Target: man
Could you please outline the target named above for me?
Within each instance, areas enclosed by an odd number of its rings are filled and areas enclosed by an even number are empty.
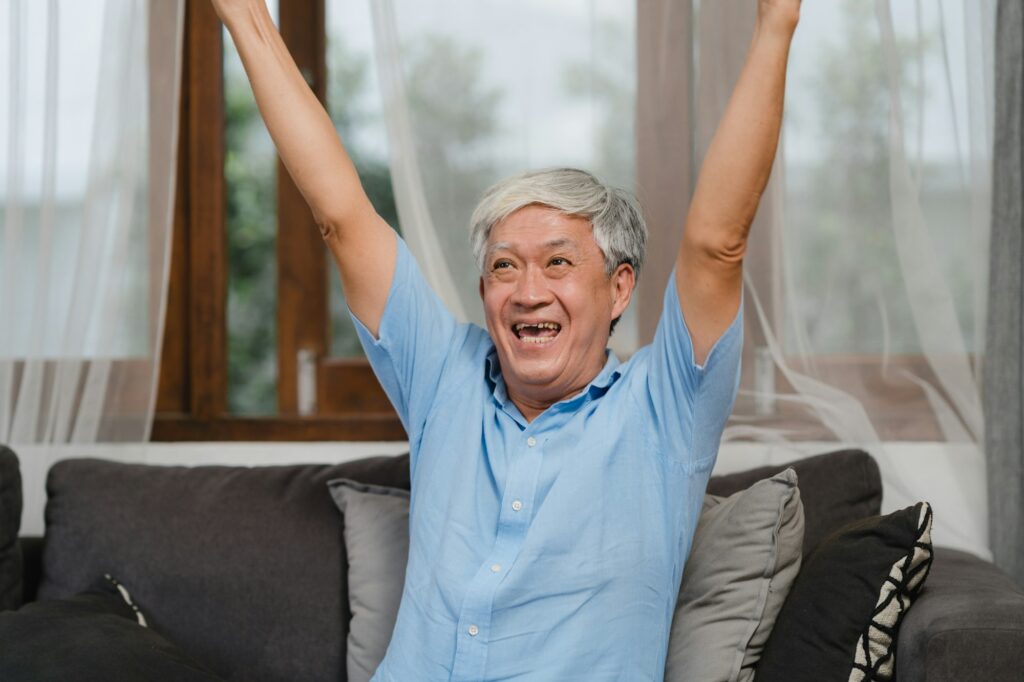
[[[562,169],[520,175],[489,189],[471,220],[488,330],[456,322],[430,290],[402,239],[374,212],[331,123],[293,64],[261,0],[213,0],[238,47],[264,118],[285,164],[309,203],[341,273],[345,294],[367,355],[406,427],[411,447],[410,550],[402,599],[390,646],[373,680],[661,680],[676,595],[724,424],[736,395],[742,339],[741,266],[750,225],[769,174],[779,134],[788,48],[799,16],[799,0],[761,0],[748,60],[702,167],[654,342],[622,365],[605,347],[614,323],[627,307],[642,262],[647,232],[635,200],[581,171]]]

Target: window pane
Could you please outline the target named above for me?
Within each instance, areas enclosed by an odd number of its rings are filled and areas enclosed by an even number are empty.
[[[907,276],[920,268],[907,254],[932,254],[944,288],[929,295],[950,297],[970,352],[979,318],[975,287],[984,283],[977,270],[977,236],[971,228],[973,198],[969,156],[964,11],[962,3],[891,3],[897,60],[889,62],[874,4],[851,1],[818,4],[801,13],[801,25],[791,53],[784,130],[785,199],[784,242],[791,289],[798,294],[785,309],[784,348],[795,353],[802,346],[794,329],[801,329],[813,353],[920,354],[922,345],[912,307],[923,303]],[[918,197],[893,194],[895,154],[905,153]],[[911,215],[898,210],[901,203],[921,208],[923,229],[915,231]],[[894,107],[892,79],[899,85],[899,110]]]
[[[228,403],[232,414],[275,414],[277,373],[276,358],[276,156],[272,141],[259,114],[251,88],[230,35],[224,30],[225,177],[227,186],[228,280],[228,345],[229,368]],[[272,17],[277,21],[277,1],[268,2]]]
[[[326,9],[327,21],[327,89],[328,111],[341,138],[359,173],[364,187],[378,213],[391,225],[398,228],[398,221],[388,163],[386,133],[373,59],[373,35],[368,0],[328,0]],[[336,264],[328,251],[328,269],[330,273],[331,355],[338,357],[364,357],[346,305]]]

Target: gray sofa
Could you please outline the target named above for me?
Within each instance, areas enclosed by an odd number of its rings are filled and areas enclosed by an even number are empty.
[[[86,589],[98,574],[110,573],[128,587],[154,629],[218,675],[229,680],[333,682],[346,679],[345,648],[349,619],[343,520],[327,492],[326,481],[338,477],[409,489],[408,457],[385,456],[339,464],[260,467],[168,467],[122,464],[96,459],[65,460],[49,471],[45,538],[21,538],[24,601],[69,597]],[[937,547],[931,572],[919,597],[903,623],[898,636],[897,679],[906,682],[998,682],[1024,679],[1024,594],[995,566],[962,552]],[[798,475],[806,522],[805,554],[828,533],[851,520],[879,512],[882,490],[877,465],[866,453],[844,450],[791,463]],[[786,467],[779,465],[713,478],[707,492],[726,496]]]

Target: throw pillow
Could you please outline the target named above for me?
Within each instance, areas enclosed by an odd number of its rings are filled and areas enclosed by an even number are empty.
[[[46,680],[75,680],[83,682],[133,682],[137,681],[210,682],[220,680],[146,625],[145,618],[124,586],[108,575],[84,592],[71,598],[31,602],[19,610],[0,613],[0,679],[13,681]]]
[[[18,459],[14,452],[6,446],[0,445],[0,611],[17,608],[21,605],[22,593],[22,556],[18,538],[22,509],[22,485]]]
[[[325,490],[326,481],[341,477],[398,487],[409,486],[408,457],[378,456],[332,465],[245,466],[159,466],[86,459],[65,459],[51,466],[47,480],[46,535],[39,598],[66,598],[88,589],[95,577],[116,567],[118,577],[132,588],[153,627],[222,677],[249,682],[279,682],[283,680],[345,680],[349,599],[345,591],[345,560],[341,517]]]
[[[794,471],[788,470],[728,498],[707,496],[682,582],[679,603],[684,603],[673,622],[666,679],[699,679],[706,682],[750,680],[761,649],[799,567],[803,520]],[[348,588],[352,617],[348,641],[347,669],[350,682],[366,682],[383,659],[397,617],[408,553],[408,491],[337,479],[328,482],[331,494],[344,517],[344,540],[349,563]]]
[[[793,468],[798,477],[805,520],[805,533],[803,545],[803,556],[809,556],[822,539],[848,523],[881,513],[882,484],[878,465],[871,455],[862,450],[851,449],[826,453],[796,460],[786,464],[765,466],[725,475],[714,476],[710,479],[706,493],[725,496],[749,487],[757,481],[767,478],[787,468]]]
[[[666,681],[748,682],[754,678],[754,669],[780,609],[799,570],[804,529],[803,511],[795,472],[787,469],[727,498],[710,495],[706,497],[685,568],[670,635],[665,677]]]
[[[332,497],[344,516],[344,539],[348,560],[348,588],[351,616],[347,647],[347,675],[350,682],[370,679],[384,657],[396,620],[404,583],[409,544],[408,529],[409,491],[363,483],[347,479],[336,479],[328,482]]]
[[[899,624],[925,581],[932,559],[931,533],[932,511],[928,502],[921,503],[885,516],[875,516],[849,524],[822,542],[821,546],[807,559],[778,617],[757,669],[757,682],[831,682],[892,680]]]

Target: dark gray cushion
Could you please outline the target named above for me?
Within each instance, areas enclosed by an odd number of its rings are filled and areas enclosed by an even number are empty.
[[[754,483],[791,467],[797,474],[805,521],[803,556],[809,556],[824,538],[842,526],[862,518],[879,514],[881,509],[882,487],[880,472],[874,459],[865,451],[852,449],[832,452],[797,460],[781,465],[771,465],[711,478],[707,490],[709,494],[725,496],[750,487]]]
[[[348,620],[342,519],[326,491],[326,481],[340,477],[408,488],[408,457],[376,457],[333,466],[223,467],[163,467],[115,463],[99,460],[69,460],[56,463],[49,472],[41,598],[73,596],[87,587],[105,572],[119,576],[147,609],[151,626],[222,677],[233,680],[334,682],[345,679],[344,650]]]
[[[0,445],[0,611],[19,608],[22,600],[22,575],[23,571],[21,547],[18,540],[22,509],[22,484],[18,459],[14,452],[8,447]]]
[[[968,553],[946,548],[935,548],[932,566],[926,583],[900,628],[897,668],[899,682],[1020,682],[1024,665],[1024,593],[999,568]]]

